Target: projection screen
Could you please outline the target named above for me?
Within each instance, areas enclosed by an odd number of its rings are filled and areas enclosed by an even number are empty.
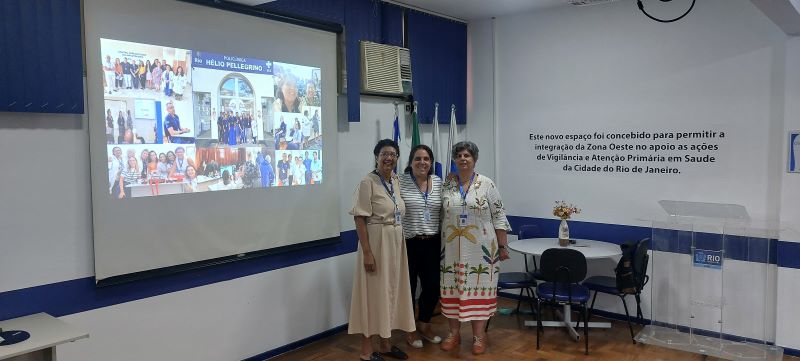
[[[178,1],[146,0],[133,2],[121,0],[84,0],[84,9],[96,280],[339,236],[340,228],[338,210],[336,111],[336,34]]]

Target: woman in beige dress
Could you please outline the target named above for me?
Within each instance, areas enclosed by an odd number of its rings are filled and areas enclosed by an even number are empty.
[[[378,142],[374,149],[376,168],[361,181],[356,191],[354,205],[350,213],[354,218],[359,244],[353,284],[348,334],[363,334],[360,360],[382,361],[384,356],[405,360],[408,356],[402,350],[390,344],[391,330],[398,329],[408,332],[415,332],[415,323],[411,299],[410,284],[405,241],[402,230],[402,217],[405,212],[405,205],[401,196],[398,177],[393,173],[399,152],[399,146],[393,140],[385,139]],[[381,338],[379,352],[374,352],[370,336],[377,335]]]

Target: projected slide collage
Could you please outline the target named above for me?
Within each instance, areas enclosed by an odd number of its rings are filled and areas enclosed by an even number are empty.
[[[104,102],[108,165],[109,195],[118,199],[236,189],[319,184],[322,180],[322,121],[320,69],[316,67],[283,63],[232,55],[107,39],[101,39]]]

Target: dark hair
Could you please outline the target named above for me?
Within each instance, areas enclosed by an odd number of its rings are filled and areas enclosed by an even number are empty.
[[[375,168],[377,168],[377,158],[379,154],[381,149],[388,146],[394,148],[397,154],[399,155],[399,145],[394,141],[390,139],[384,139],[382,140],[381,140],[376,144],[374,148],[373,153],[376,158],[375,164]]]
[[[184,175],[185,173],[188,177],[188,172],[189,168],[191,168],[195,170],[195,180],[197,177],[197,170],[194,166],[190,165],[187,165]]]
[[[223,183],[224,185],[228,185],[230,182],[230,173],[227,169],[223,171],[222,175]]]
[[[428,175],[434,174],[433,173],[435,161],[433,153],[430,147],[423,144],[419,144],[411,149],[407,166],[404,171],[404,173],[411,173],[412,169],[411,165],[414,158],[416,152],[421,149],[425,150],[428,154],[431,162],[431,166],[428,172]]]
[[[458,153],[465,150],[469,153],[476,162],[478,159],[479,148],[473,142],[469,141],[462,141],[457,143],[453,146],[451,154],[451,158],[455,159]]]

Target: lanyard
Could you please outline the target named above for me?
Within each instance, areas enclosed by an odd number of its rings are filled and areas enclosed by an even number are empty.
[[[397,209],[397,204],[394,193],[393,184],[390,180],[388,187],[382,176],[377,171],[376,169],[372,172],[378,176],[383,186],[389,195],[395,206],[395,209]]]
[[[416,179],[413,173],[414,172],[410,173],[411,178],[419,192],[422,196],[424,200],[425,208],[429,207],[428,206],[428,198],[429,194],[428,190],[430,187],[430,176],[428,176],[428,181],[425,192],[422,191],[416,181]]]
[[[466,205],[466,198],[475,177],[475,173],[473,172],[466,190],[464,190],[462,182],[460,180],[460,176],[456,175],[459,185],[459,191],[464,205]]]

